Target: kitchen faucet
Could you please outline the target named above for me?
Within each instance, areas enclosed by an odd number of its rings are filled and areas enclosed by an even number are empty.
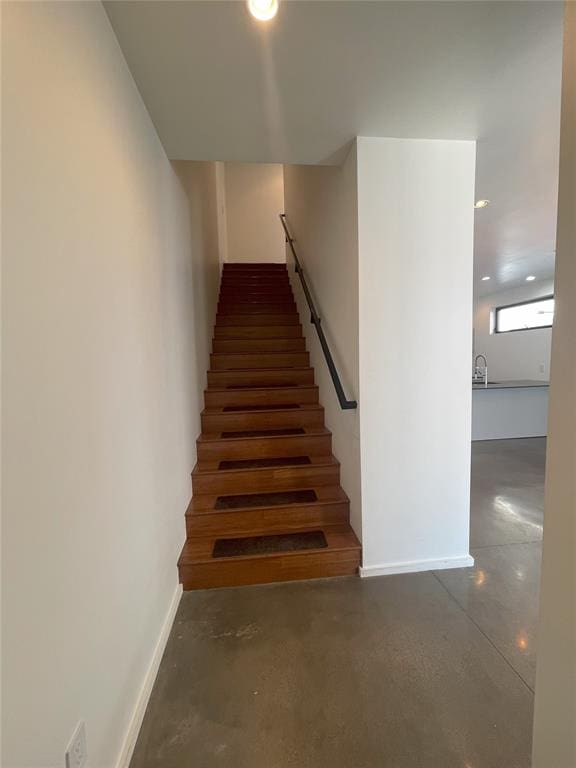
[[[473,384],[482,374],[484,381],[484,387],[487,388],[488,384],[488,370],[486,357],[482,354],[477,354],[474,361],[474,365]],[[482,359],[484,363],[483,370],[478,365],[479,359]]]

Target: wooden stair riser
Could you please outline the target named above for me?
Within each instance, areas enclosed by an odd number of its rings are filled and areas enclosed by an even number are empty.
[[[252,306],[245,304],[224,305],[219,304],[218,309],[218,318],[231,315],[243,315],[252,316],[272,314],[276,312],[282,314],[289,314],[296,311],[294,302],[290,304],[277,302],[266,304],[260,303]]]
[[[249,268],[237,269],[231,269],[223,268],[221,276],[222,280],[227,278],[245,275],[253,275],[258,277],[262,276],[275,277],[288,277],[288,271],[285,264],[283,269],[271,269],[261,270]]]
[[[238,412],[215,412],[206,411],[201,414],[202,432],[207,433],[215,433],[224,431],[303,427],[308,428],[319,428],[324,426],[324,409],[319,406],[315,408],[298,408],[287,410],[256,411]]]
[[[208,494],[223,495],[306,489],[307,488],[339,484],[340,469],[337,463],[322,465],[308,465],[247,470],[217,470],[210,472],[199,472],[195,470],[192,475],[193,494]]]
[[[281,286],[283,287],[291,285],[290,277],[287,272],[281,273],[262,273],[258,274],[252,272],[225,273],[220,283],[220,288],[231,286],[245,286],[249,287],[258,286]]]
[[[295,301],[294,295],[290,292],[272,292],[268,291],[259,293],[249,294],[242,292],[221,293],[218,298],[218,304],[232,304],[247,305],[256,307],[260,304],[280,303],[284,303],[292,305]]]
[[[242,266],[238,264],[233,266],[229,265],[224,265],[224,269],[222,271],[222,279],[229,277],[285,277],[289,274],[285,264],[278,268],[271,268],[271,266],[262,269],[251,266]]]
[[[291,385],[314,385],[314,372],[311,367],[299,369],[274,369],[260,370],[256,369],[244,371],[237,370],[223,371],[208,371],[207,377],[208,387],[254,387],[278,386],[287,387]]]
[[[289,279],[270,281],[272,280],[231,280],[221,283],[219,290],[219,295],[232,294],[243,300],[248,296],[252,295],[263,296],[276,293],[293,295],[293,289]]]
[[[226,272],[242,272],[248,269],[254,272],[261,272],[265,271],[270,272],[286,272],[286,262],[282,261],[227,261],[222,266],[222,270],[226,275]]]
[[[235,406],[250,406],[296,404],[314,404],[319,402],[318,386],[263,389],[231,390],[205,390],[204,397],[205,407],[208,409]]]
[[[219,298],[227,298],[242,301],[252,301],[265,300],[270,297],[277,298],[293,298],[294,294],[290,285],[244,286],[230,285],[221,287],[219,294]]]
[[[197,441],[197,451],[198,461],[214,461],[259,458],[285,458],[295,456],[331,456],[331,434],[313,434],[267,437],[232,438]]]
[[[248,353],[234,354],[218,353],[210,355],[211,367],[212,370],[253,369],[304,367],[309,366],[309,352],[297,352],[295,353],[258,353],[254,354]]]
[[[272,326],[300,325],[299,315],[295,312],[292,313],[248,314],[244,313],[217,315],[216,320],[216,326]]]
[[[212,535],[224,537],[247,535],[261,535],[295,531],[329,529],[346,525],[349,521],[349,502],[333,502],[329,503],[294,506],[256,508],[239,512],[230,511],[207,514],[186,514],[186,528],[188,537],[208,536]]]
[[[293,289],[288,279],[284,281],[278,281],[274,282],[268,281],[264,283],[261,281],[245,281],[241,282],[237,281],[232,281],[221,283],[219,291],[220,295],[232,294],[243,299],[246,297],[253,295],[260,297],[273,293],[288,294],[293,295]]]
[[[180,565],[180,575],[183,588],[187,590],[225,587],[349,575],[356,574],[361,561],[359,551],[340,552],[312,550],[302,552],[256,558],[237,559],[231,558],[222,558],[211,562],[192,565]]]
[[[274,326],[219,326],[214,329],[214,337],[217,339],[252,339],[256,340],[272,338],[284,339],[287,338],[298,338],[302,337],[302,327],[299,323],[298,325]]]
[[[268,276],[277,277],[289,274],[285,264],[281,264],[277,266],[271,264],[261,268],[257,265],[225,264],[222,270],[222,278],[239,275],[254,275],[255,277]]]
[[[270,269],[265,270],[247,269],[249,268],[231,270],[224,268],[221,275],[221,280],[230,279],[234,279],[247,276],[251,277],[286,278],[290,276],[287,269],[270,270]]]
[[[275,352],[284,351],[288,352],[297,351],[305,351],[305,340],[302,336],[301,338],[275,339],[213,339],[213,352],[227,352],[231,353],[242,352]]]
[[[287,279],[285,282],[267,283],[263,284],[259,281],[250,283],[246,282],[242,283],[238,283],[237,281],[221,284],[219,294],[221,296],[233,296],[243,300],[250,297],[262,298],[272,294],[286,295],[293,296],[293,291],[290,283]]]
[[[265,300],[271,298],[294,298],[294,294],[292,288],[289,284],[273,284],[269,283],[265,284],[256,283],[251,285],[233,284],[221,286],[219,293],[219,298],[235,299],[241,301]]]
[[[251,297],[261,298],[267,296],[286,295],[293,296],[292,287],[287,279],[285,282],[279,282],[273,283],[269,282],[263,283],[260,281],[238,283],[237,281],[226,283],[222,283],[220,287],[219,296],[225,296],[229,295],[236,296],[242,300]]]
[[[289,294],[268,293],[266,294],[240,297],[235,295],[219,295],[217,306],[219,311],[223,308],[239,306],[245,308],[251,308],[256,310],[261,306],[288,307],[291,312],[295,306],[295,299],[293,295]]]
[[[230,280],[224,280],[220,285],[220,293],[224,293],[228,291],[232,291],[242,296],[252,292],[259,293],[264,293],[270,291],[283,291],[292,292],[292,285],[287,277],[281,280],[275,278],[271,279],[264,278],[262,279],[247,278]]]
[[[219,301],[217,309],[218,317],[221,315],[272,315],[276,314],[288,315],[292,312],[296,313],[296,302],[292,299],[270,299],[266,302],[260,301]]]

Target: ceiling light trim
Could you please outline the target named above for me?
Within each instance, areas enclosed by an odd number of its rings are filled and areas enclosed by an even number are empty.
[[[247,0],[247,6],[252,16],[259,21],[269,21],[275,17],[278,11],[279,5],[278,0]]]

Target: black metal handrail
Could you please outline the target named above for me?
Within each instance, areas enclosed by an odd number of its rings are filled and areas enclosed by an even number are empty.
[[[345,410],[357,408],[357,400],[347,400],[324,333],[321,324],[321,320],[316,309],[307,284],[302,266],[295,251],[293,238],[291,237],[286,220],[286,215],[283,213],[279,215],[285,234],[287,243],[288,243],[295,262],[295,270],[299,277],[311,315],[311,323],[315,326],[318,336],[341,408]]]

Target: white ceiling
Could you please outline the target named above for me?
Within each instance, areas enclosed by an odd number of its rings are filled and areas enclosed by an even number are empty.
[[[554,262],[563,8],[561,2],[364,2],[360,0],[281,0],[277,18],[265,25],[254,21],[240,0],[113,0],[104,4],[128,63],[170,159],[233,160],[248,162],[336,163],[353,136],[478,139],[477,198],[490,198],[491,207],[476,212],[475,287],[479,294],[521,284],[529,273],[541,280],[552,276]],[[491,276],[489,283],[478,280],[484,273]]]

